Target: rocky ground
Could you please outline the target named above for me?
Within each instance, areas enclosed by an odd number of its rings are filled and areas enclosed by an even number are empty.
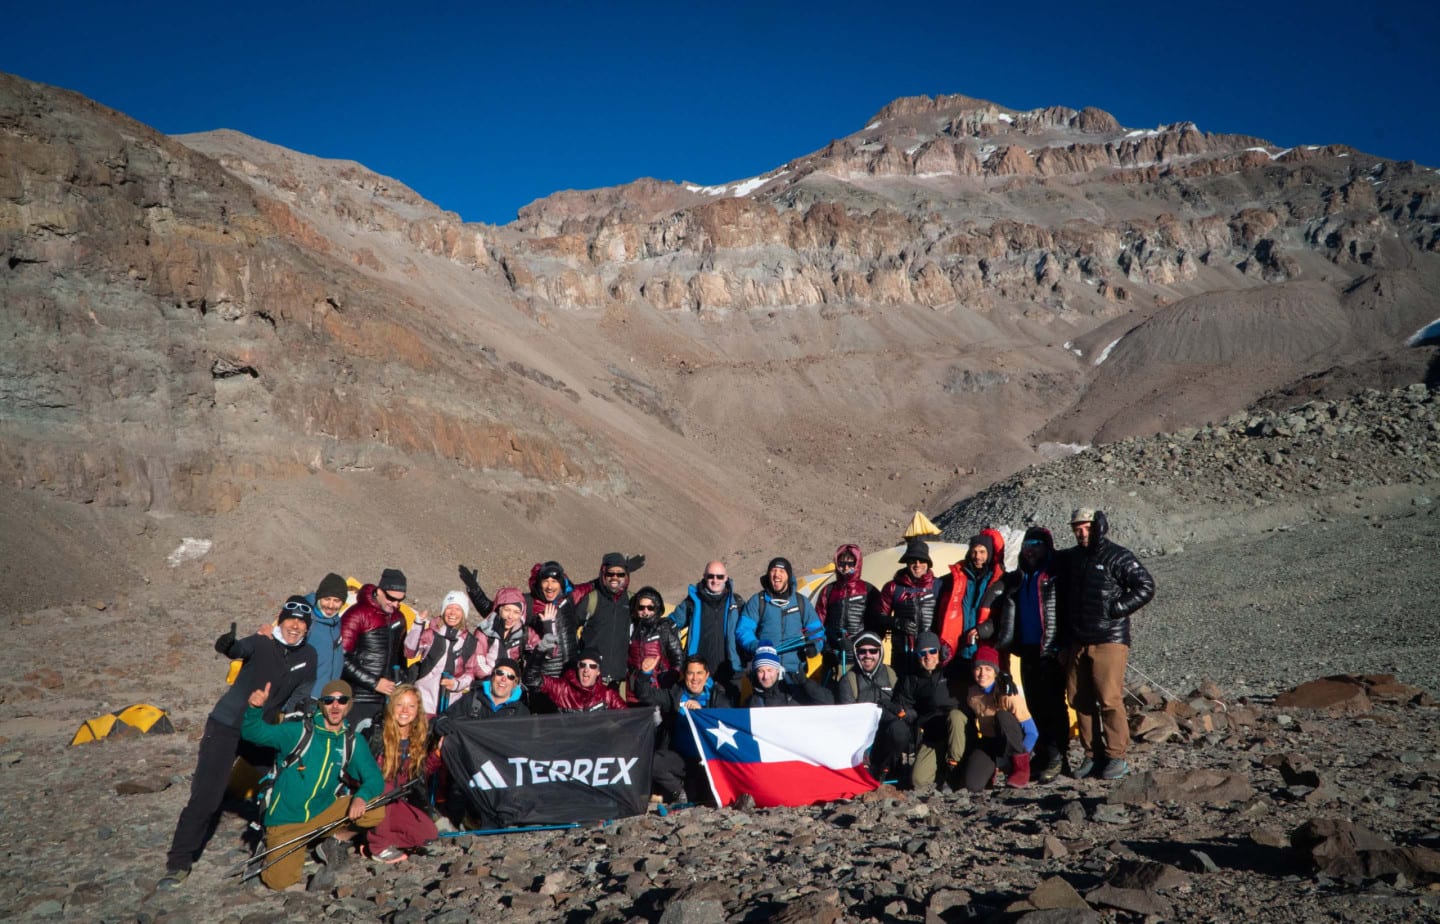
[[[273,895],[225,876],[242,857],[239,819],[228,814],[191,879],[176,893],[155,892],[205,715],[219,692],[223,663],[210,650],[214,601],[257,601],[267,591],[245,575],[201,574],[115,599],[1,615],[11,648],[0,685],[6,714],[0,725],[0,907],[11,920],[269,921],[303,918],[455,922],[500,912],[518,920],[703,921],[778,920],[1298,920],[1410,921],[1440,916],[1435,848],[1440,848],[1440,713],[1429,696],[1440,689],[1437,630],[1436,400],[1433,391],[1404,388],[1318,402],[1297,412],[1258,410],[1194,432],[1117,443],[1019,474],[940,518],[955,537],[986,523],[1063,525],[1071,504],[1094,500],[1112,511],[1116,538],[1140,551],[1156,576],[1160,594],[1136,620],[1135,776],[1121,785],[1067,780],[1018,792],[918,794],[887,789],[847,804],[773,810],[688,809],[569,831],[444,840],[433,855],[380,869],[355,858],[329,889]],[[66,747],[79,719],[141,700],[170,709],[179,733]],[[1286,692],[1317,677],[1348,674],[1357,677]],[[16,641],[45,658],[17,658]]]

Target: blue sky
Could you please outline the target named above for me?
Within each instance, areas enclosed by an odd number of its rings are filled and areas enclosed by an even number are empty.
[[[711,184],[753,176],[863,127],[870,115],[897,96],[963,93],[1019,109],[1053,105],[1101,107],[1132,128],[1190,119],[1205,130],[1253,134],[1281,144],[1346,143],[1371,153],[1440,167],[1440,3],[1152,3],[1116,5],[1069,3],[652,3],[275,3],[261,0],[250,4],[35,3],[8,21],[0,69],[80,92],[170,134],[227,127],[310,154],[358,160],[470,220],[504,224],[524,204],[559,189],[607,186],[646,176]]]

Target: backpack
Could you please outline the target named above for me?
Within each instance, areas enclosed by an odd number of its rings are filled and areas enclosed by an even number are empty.
[[[259,780],[255,798],[258,808],[258,820],[251,822],[250,828],[263,831],[264,822],[272,800],[274,784],[280,774],[299,762],[313,740],[315,731],[313,714],[299,720],[303,723],[301,735],[293,749]],[[340,798],[348,787],[344,772],[354,754],[356,731],[347,724],[345,730],[340,780],[336,786],[335,797]]]

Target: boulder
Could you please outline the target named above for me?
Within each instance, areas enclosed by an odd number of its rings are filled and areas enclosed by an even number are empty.
[[[1363,684],[1349,677],[1330,677],[1307,682],[1277,697],[1274,704],[1279,709],[1307,709],[1322,710],[1341,715],[1351,715],[1369,712],[1373,707]]]
[[[1107,801],[1114,804],[1138,804],[1163,801],[1221,803],[1244,801],[1252,797],[1254,792],[1246,776],[1240,773],[1201,768],[1189,770],[1152,770],[1133,775],[1122,780],[1107,796]]]

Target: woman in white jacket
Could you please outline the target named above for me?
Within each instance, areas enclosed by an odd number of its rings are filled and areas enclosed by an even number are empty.
[[[451,591],[443,599],[438,627],[422,614],[418,617],[405,638],[405,651],[408,658],[420,658],[414,673],[416,686],[420,691],[424,712],[432,717],[445,709],[440,701],[452,702],[469,690],[472,684],[488,676],[493,666],[495,654],[485,635],[481,632],[468,630],[465,625],[469,612],[468,596],[462,591]]]

